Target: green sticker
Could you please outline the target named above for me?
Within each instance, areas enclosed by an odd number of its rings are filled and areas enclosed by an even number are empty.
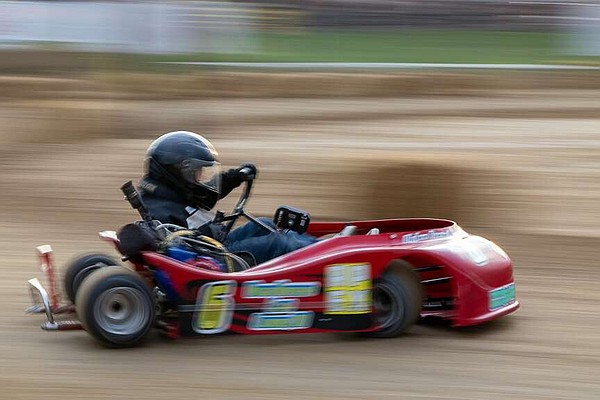
[[[494,310],[505,306],[509,304],[514,302],[515,298],[515,287],[514,282],[510,284],[502,287],[489,292],[490,300],[490,310]]]

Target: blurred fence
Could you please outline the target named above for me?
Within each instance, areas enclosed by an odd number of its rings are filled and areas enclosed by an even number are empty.
[[[96,51],[138,53],[189,53],[193,52],[216,53],[248,53],[256,50],[251,27],[254,6],[246,4],[236,4],[219,1],[177,1],[169,2],[147,1],[127,1],[117,2],[95,1],[1,1],[0,6],[0,43],[7,47],[42,46],[50,44],[71,48]]]
[[[600,55],[600,0],[518,0],[510,1],[488,0],[307,0],[213,1],[185,0],[175,1],[137,0],[121,1],[0,1],[0,47],[47,46],[49,45],[96,51],[136,53],[227,53],[244,54],[261,52],[261,43],[257,33],[268,31],[327,30],[349,29],[359,31],[414,29],[435,29],[554,32],[570,33],[572,37],[562,45],[568,53],[586,55]]]
[[[565,48],[570,49],[568,53],[586,56],[600,56],[600,3],[595,3],[581,4],[571,9],[569,16],[569,28],[572,34],[570,43],[565,44]]]
[[[484,0],[423,0],[417,1],[389,0],[329,0],[315,1],[311,0],[287,1],[274,1],[269,2],[272,7],[292,7],[302,11],[304,18],[302,22],[305,26],[325,28],[337,27],[388,28],[394,27],[417,28],[465,28],[515,30],[531,30],[547,28],[556,22],[551,18],[557,14],[558,6],[549,2],[527,2]]]

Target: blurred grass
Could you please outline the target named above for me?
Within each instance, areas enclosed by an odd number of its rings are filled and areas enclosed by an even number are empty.
[[[313,31],[259,32],[255,34],[256,48],[255,52],[237,53],[202,53],[159,55],[123,54],[70,51],[64,46],[41,44],[27,51],[7,50],[0,53],[0,73],[20,75],[55,73],[72,75],[78,72],[124,71],[170,73],[193,72],[199,70],[199,66],[162,64],[156,62],[375,62],[432,63],[521,64],[566,64],[600,66],[600,57],[580,57],[567,55],[568,46],[575,42],[572,36],[562,33],[436,30],[324,31]],[[205,67],[200,69],[212,71],[221,67]]]
[[[259,52],[244,54],[213,54],[207,53],[187,55],[163,56],[151,57],[156,61],[196,61],[267,62],[400,62],[435,63],[545,63],[557,60],[576,62],[583,58],[565,56],[564,51],[571,39],[570,35],[557,33],[480,31],[426,30],[407,30],[403,31],[316,31],[289,33],[279,33],[271,32],[256,34]],[[600,57],[592,57],[592,62],[600,59]]]

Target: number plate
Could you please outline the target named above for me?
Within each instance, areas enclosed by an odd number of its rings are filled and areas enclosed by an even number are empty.
[[[514,302],[515,300],[515,285],[516,284],[512,283],[493,290],[489,292],[489,306],[490,310],[495,310],[503,307]]]

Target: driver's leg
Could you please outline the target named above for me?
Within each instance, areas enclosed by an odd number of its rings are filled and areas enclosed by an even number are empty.
[[[248,238],[260,236],[267,235],[271,232],[251,221],[247,222],[229,233],[225,242],[226,246],[229,247],[227,243],[234,242]],[[256,218],[263,223],[275,229],[275,227],[271,219],[265,217]]]
[[[309,245],[315,243],[317,239],[309,235],[302,235],[292,231],[287,231],[283,232],[274,232],[264,235],[249,238],[233,242],[229,242],[229,237],[226,245],[229,250],[233,252],[244,251],[250,252],[256,260],[257,264],[259,264],[274,258]]]

